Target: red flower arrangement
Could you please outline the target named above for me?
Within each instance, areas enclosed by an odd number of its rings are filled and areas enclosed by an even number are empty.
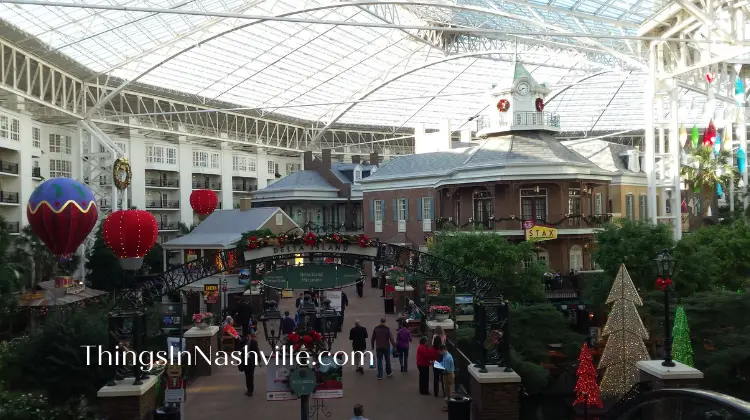
[[[360,247],[364,248],[369,247],[371,242],[369,238],[363,234],[357,237],[357,243]]]
[[[309,246],[310,246],[314,245],[317,241],[316,236],[313,232],[308,232],[304,237],[303,239],[305,244]]]
[[[315,353],[325,350],[325,344],[323,340],[323,336],[315,330],[309,329],[299,328],[287,336],[287,344],[292,346],[295,351],[301,351],[303,350]]]
[[[666,290],[665,289],[673,284],[672,280],[669,278],[666,279],[658,278],[656,282],[656,286],[662,291]]]

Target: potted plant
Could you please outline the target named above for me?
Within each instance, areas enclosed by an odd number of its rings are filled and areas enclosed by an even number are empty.
[[[192,315],[192,319],[194,326],[200,329],[204,329],[208,328],[212,324],[214,316],[211,312],[206,312],[204,313],[197,313]]]
[[[258,292],[260,291],[260,287],[261,281],[259,280],[252,280],[250,284],[252,286],[250,287],[252,292]]]
[[[429,312],[434,319],[439,322],[445,321],[449,318],[451,313],[451,308],[448,306],[444,306],[434,305],[429,307]]]

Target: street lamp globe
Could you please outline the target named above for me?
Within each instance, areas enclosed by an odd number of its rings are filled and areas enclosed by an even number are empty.
[[[664,249],[663,251],[658,254],[654,261],[655,261],[657,270],[657,276],[664,278],[672,278],[674,274],[676,265],[676,260],[673,258],[668,249]]]
[[[282,331],[281,325],[282,317],[276,301],[271,300],[266,302],[265,309],[260,319],[263,325],[265,338],[270,345],[274,347],[281,337]]]
[[[335,309],[331,307],[331,303],[330,299],[325,299],[322,303],[322,307],[320,311],[321,327],[322,331],[320,331],[330,347],[337,336],[338,328],[339,314]]]

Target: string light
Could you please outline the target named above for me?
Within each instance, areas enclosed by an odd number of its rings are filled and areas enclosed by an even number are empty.
[[[579,364],[577,371],[578,379],[575,388],[576,398],[572,405],[585,404],[592,407],[603,408],[603,403],[600,396],[600,390],[597,383],[597,372],[593,364],[591,353],[586,343],[584,343],[578,358]]]
[[[207,216],[214,212],[218,205],[218,195],[212,190],[206,189],[192,190],[189,201],[192,208],[196,213],[202,216]]]
[[[109,215],[104,222],[103,229],[103,235],[105,243],[115,254],[119,259],[130,258],[142,258],[149,252],[156,242],[158,235],[158,224],[155,218],[150,212],[143,210],[119,210]]]
[[[694,367],[693,350],[690,337],[690,331],[684,307],[681,306],[676,309],[673,330],[673,336],[674,338],[672,351],[673,359],[690,367]]]
[[[606,303],[614,303],[602,333],[603,336],[608,336],[607,343],[599,364],[599,368],[607,368],[601,383],[601,395],[606,396],[618,396],[627,392],[638,379],[637,361],[650,359],[649,355],[643,340],[648,338],[648,334],[638,314],[636,306],[643,306],[642,301],[624,264],[622,263]]]

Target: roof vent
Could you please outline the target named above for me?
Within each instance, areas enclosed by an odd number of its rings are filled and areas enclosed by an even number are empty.
[[[240,200],[240,211],[246,211],[252,208],[251,205],[251,201],[253,201],[249,198],[243,198],[241,199]]]

